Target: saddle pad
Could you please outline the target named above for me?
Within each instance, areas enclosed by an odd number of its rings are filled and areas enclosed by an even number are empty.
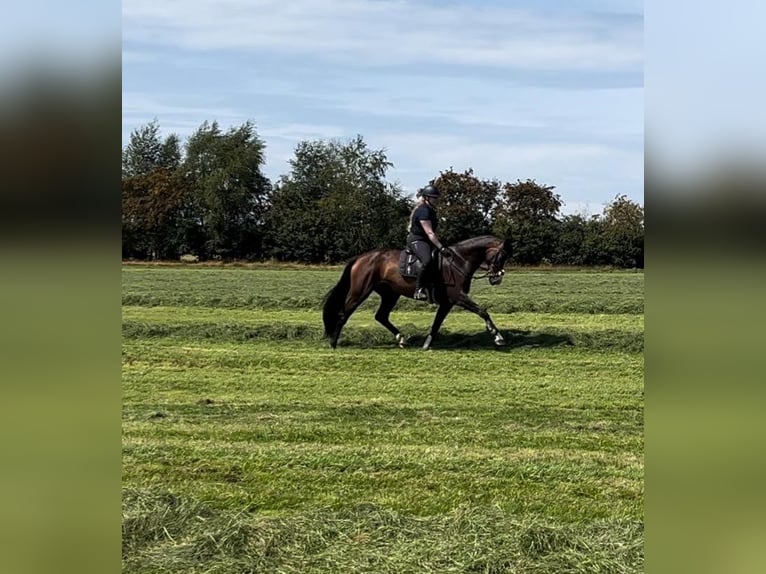
[[[422,266],[422,265],[416,256],[410,250],[403,250],[399,259],[399,271],[402,276],[406,278],[416,278]]]

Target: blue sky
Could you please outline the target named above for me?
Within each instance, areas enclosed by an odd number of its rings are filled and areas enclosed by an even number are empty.
[[[225,128],[251,119],[267,146],[266,175],[273,180],[288,172],[295,145],[305,139],[351,138],[360,133],[373,149],[384,148],[394,165],[387,178],[400,184],[406,193],[412,193],[443,170],[472,168],[478,177],[512,181],[529,178],[554,186],[565,202],[563,212],[597,213],[619,193],[643,204],[644,85],[643,74],[643,2],[585,0],[520,2],[503,1],[273,0],[123,0],[123,146],[134,128],[157,118],[164,132],[187,136],[205,120],[217,120]]]

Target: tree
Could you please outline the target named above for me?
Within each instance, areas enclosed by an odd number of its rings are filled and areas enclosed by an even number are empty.
[[[504,237],[511,237],[513,245],[513,258],[516,262],[524,264],[540,264],[544,259],[552,260],[555,252],[558,235],[558,214],[562,204],[560,196],[553,193],[554,186],[541,185],[529,179],[523,182],[519,180],[513,184],[507,183],[503,186],[501,200],[495,211],[494,222],[495,234]]]
[[[179,240],[184,205],[188,200],[188,192],[178,172],[165,168],[157,168],[145,175],[136,175],[122,180],[122,211],[123,257],[132,257],[156,259],[177,258],[183,246]]]
[[[178,243],[179,226],[184,204],[189,199],[178,171],[181,159],[180,139],[174,133],[162,140],[157,119],[133,131],[128,144],[122,151],[122,207],[123,257],[157,258],[176,257],[180,247]]]
[[[461,173],[456,173],[451,168],[445,172],[441,172],[439,176],[433,183],[442,193],[439,209],[440,222],[438,235],[445,244],[453,243],[470,237],[492,233],[492,215],[497,205],[501,183],[496,180],[480,180],[475,177],[471,168]]]
[[[393,165],[387,160],[384,150],[370,150],[360,135],[348,142],[316,140],[299,142],[291,162],[291,174],[282,176],[273,193],[267,224],[268,245],[271,255],[282,260],[295,260],[311,262],[329,262],[340,261],[375,247],[390,247],[402,244],[410,205],[401,195],[399,188],[385,181],[386,170]]]
[[[604,223],[602,215],[594,215],[588,218],[579,214],[563,216],[559,223],[556,246],[552,260],[554,264],[583,266],[598,265],[611,265],[610,255],[605,251],[604,240]]]
[[[194,200],[190,210],[205,239],[202,255],[225,259],[237,257],[255,258],[262,256],[262,238],[265,213],[271,185],[260,169],[265,160],[265,144],[257,135],[254,125],[249,121],[226,132],[222,132],[217,122],[210,123],[206,121],[188,138],[182,170],[186,183],[193,192]]]
[[[160,127],[158,122],[156,118],[153,121],[132,131],[129,144],[122,150],[122,179],[138,176],[144,176],[159,168],[174,169],[180,165],[181,157],[180,141],[177,135],[171,134],[163,142],[160,136]]]
[[[558,227],[558,237],[552,260],[553,263],[560,265],[584,265],[586,260],[586,253],[583,249],[588,231],[589,221],[583,216],[579,214],[563,216]]]
[[[610,264],[620,267],[634,267],[643,268],[644,262],[644,210],[642,206],[630,200],[624,195],[618,195],[612,202],[605,207],[603,214],[603,223],[602,236],[603,250]]]

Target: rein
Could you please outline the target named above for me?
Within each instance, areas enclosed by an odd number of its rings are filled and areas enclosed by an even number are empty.
[[[482,279],[486,278],[490,276],[490,272],[488,267],[486,271],[483,275],[475,276],[474,276],[470,279],[473,281],[478,279]]]
[[[495,255],[489,265],[487,265],[485,269],[483,262],[478,268],[487,270],[481,275],[475,276],[471,275],[471,281],[487,278],[497,275],[501,276],[505,273],[503,269],[497,272],[492,271],[491,265],[497,258],[502,250],[502,247]],[[465,277],[466,273],[453,262],[451,257],[446,257],[442,256],[442,261],[446,260],[450,267],[459,271],[462,276]],[[463,256],[456,251],[453,250],[453,254],[463,262],[463,264],[467,266],[467,261]]]
[[[442,263],[446,262],[451,269],[451,273],[453,280],[455,275],[455,270],[464,278],[466,274],[465,271],[457,265],[452,261],[452,257],[447,257],[441,256]],[[465,265],[467,262],[461,255],[454,251],[453,250],[453,254],[462,260]]]

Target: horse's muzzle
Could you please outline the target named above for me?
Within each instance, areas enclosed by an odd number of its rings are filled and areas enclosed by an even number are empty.
[[[502,282],[505,271],[501,269],[497,272],[493,273],[492,272],[488,278],[490,285],[494,286],[498,285]]]

